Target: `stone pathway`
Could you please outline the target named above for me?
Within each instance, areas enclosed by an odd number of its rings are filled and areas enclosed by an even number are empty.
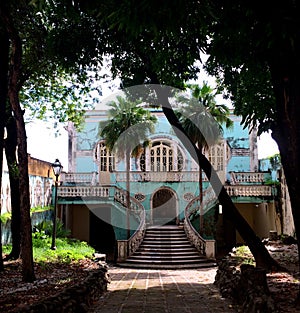
[[[225,313],[236,312],[228,300],[221,298],[218,290],[213,284],[216,272],[216,268],[211,269],[175,270],[141,270],[124,268],[110,267],[108,271],[111,278],[111,282],[108,286],[108,290],[88,312],[93,313],[99,312],[104,313],[177,313]]]

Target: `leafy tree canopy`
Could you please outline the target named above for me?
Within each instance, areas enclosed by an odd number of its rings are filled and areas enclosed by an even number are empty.
[[[101,93],[98,82],[103,78],[99,70],[105,57],[105,35],[101,36],[101,30],[95,20],[79,11],[66,1],[51,1],[31,2],[19,0],[7,4],[11,16],[22,42],[22,61],[21,74],[18,83],[18,88],[20,92],[20,100],[23,107],[31,112],[33,116],[42,119],[52,119],[57,122],[72,121],[78,127],[82,121],[85,110],[92,107],[97,99],[97,94],[90,92],[94,90]]]

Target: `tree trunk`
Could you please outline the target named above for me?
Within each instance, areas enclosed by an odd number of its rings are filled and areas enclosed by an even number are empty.
[[[223,207],[224,213],[224,217],[230,220],[245,241],[253,255],[256,262],[256,266],[269,270],[281,268],[279,264],[271,257],[268,251],[262,242],[236,208],[221,182],[216,172],[206,157],[201,152],[188,138],[183,128],[179,122],[169,102],[168,97],[169,95],[167,90],[162,89],[162,87],[157,87],[156,91],[157,93],[165,115],[169,122],[172,126],[174,131],[185,147],[191,154],[191,155],[200,166],[208,178],[217,196],[220,203]]]
[[[271,68],[277,107],[277,117],[275,126],[272,130],[272,136],[278,145],[287,185],[288,187],[291,204],[298,247],[298,256],[300,260],[300,209],[299,211],[300,202],[300,146],[300,71],[299,73],[300,66],[297,67],[296,61],[293,65],[293,69],[285,70],[274,70],[275,67]],[[297,303],[300,308],[300,291],[299,293]]]
[[[4,122],[5,110],[7,99],[8,70],[9,50],[9,42],[7,33],[1,26],[0,35],[0,42],[1,46],[0,53],[0,191],[2,184],[3,162],[4,135]],[[2,254],[2,244],[1,240],[2,236],[1,223],[0,221],[0,271],[4,270]],[[0,206],[0,215],[1,213],[1,204]]]
[[[21,69],[22,51],[22,44],[18,33],[14,26],[12,19],[6,6],[6,2],[0,1],[0,16],[11,41],[11,52],[8,85],[8,98],[13,111],[16,122],[17,129],[18,149],[19,170],[20,176],[20,196],[21,218],[21,248],[22,270],[22,277],[24,282],[31,282],[35,280],[34,269],[32,245],[32,233],[30,213],[29,179],[28,172],[27,135],[26,134],[25,123],[19,101],[19,93],[20,87],[19,85]]]
[[[11,222],[12,244],[12,249],[10,253],[5,259],[18,259],[20,256],[21,230],[21,217],[20,204],[19,177],[19,173],[17,161],[16,157],[17,147],[17,142],[16,125],[15,120],[13,116],[9,116],[6,123],[7,137],[5,141],[5,151],[8,167],[10,184],[11,202],[11,215],[12,213]]]

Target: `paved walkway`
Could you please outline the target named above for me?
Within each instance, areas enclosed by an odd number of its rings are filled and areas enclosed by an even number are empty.
[[[176,313],[223,313],[236,312],[227,300],[220,297],[217,288],[213,285],[216,269],[182,270],[142,270],[112,267],[108,271],[111,278],[111,282],[108,287],[108,290],[90,310],[89,313]]]

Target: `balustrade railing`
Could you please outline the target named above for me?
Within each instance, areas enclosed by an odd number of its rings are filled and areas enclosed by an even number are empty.
[[[199,172],[195,171],[185,171],[163,172],[151,172],[133,171],[135,172],[130,172],[130,181],[133,182],[159,182],[163,181],[172,182],[198,182],[199,180]],[[115,172],[116,182],[126,182],[126,172],[122,171],[123,172]],[[203,175],[203,181],[207,181],[207,179],[205,175]]]
[[[107,198],[110,196],[110,189],[114,187],[106,186],[60,186],[58,189],[57,193],[58,197],[63,197],[68,198],[72,197],[77,198],[94,197]]]
[[[98,176],[97,172],[82,172],[80,173],[62,173],[61,176],[61,181],[65,184],[74,184],[78,183],[89,184],[94,185],[97,181],[97,176]]]
[[[216,197],[213,190],[210,186],[203,194],[203,201],[201,205],[200,200],[199,196],[190,201],[185,210],[184,229],[188,239],[191,243],[200,253],[208,258],[215,258],[215,240],[208,240],[203,238],[197,231],[193,226],[191,222],[191,217],[198,212],[200,214],[205,214],[205,212],[209,210],[216,202]],[[202,208],[201,213],[200,212],[201,206]]]
[[[130,182],[181,182],[199,182],[199,171],[183,171],[161,172],[154,172],[132,171],[130,174]],[[88,172],[84,173],[62,173],[61,182],[65,185],[96,185],[101,184],[101,177],[104,172],[96,173],[98,172]],[[117,171],[119,172],[106,173],[113,176],[116,182],[126,182],[127,177],[125,171]],[[224,176],[224,171],[217,171],[220,178]],[[206,176],[203,172],[203,181],[208,181]]]
[[[261,184],[265,181],[265,177],[266,173],[260,172],[230,172],[230,183],[233,184],[248,184],[250,183]]]
[[[199,182],[199,171],[184,171],[162,172],[153,172],[131,171],[130,174],[130,182],[157,182],[161,181],[180,182]],[[245,184],[261,184],[265,182],[268,173],[260,172],[230,172],[230,183],[234,185]],[[64,184],[85,184],[96,185],[99,181],[99,174],[96,172],[86,172],[84,173],[62,173],[61,180]],[[113,174],[117,182],[126,182],[126,171],[113,172]],[[203,181],[207,181],[207,177],[203,173]],[[222,172],[218,172],[219,177]]]
[[[273,190],[272,186],[264,185],[226,185],[225,188],[229,196],[234,197],[240,196],[241,197],[251,197],[256,196],[254,197],[267,196],[272,196],[273,194]]]
[[[145,233],[146,226],[145,217],[146,216],[144,207],[139,201],[132,197],[130,197],[130,209],[129,213],[135,215],[139,220],[139,224],[133,235],[127,240],[117,240],[118,246],[118,262],[125,261],[127,257],[131,256],[139,247],[144,237]],[[115,195],[114,199],[121,204],[127,209],[127,202],[126,191],[119,188],[115,187]]]
[[[110,189],[115,187],[107,186],[83,186],[77,185],[75,186],[60,186],[58,189],[58,197],[73,198],[97,197],[102,198],[108,198],[111,193]],[[225,185],[225,188],[230,197],[252,197],[269,196],[273,196],[274,192],[272,186],[264,185]],[[124,205],[126,205],[126,197],[125,193],[118,191],[113,191],[113,195],[115,193],[116,200],[120,202]]]

